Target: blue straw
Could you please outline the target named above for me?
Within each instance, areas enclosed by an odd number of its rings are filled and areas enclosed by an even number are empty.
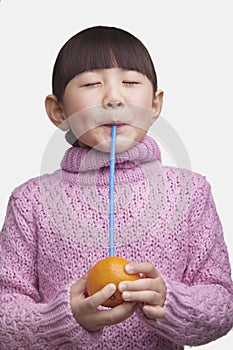
[[[111,132],[111,140],[110,161],[110,167],[109,188],[109,257],[114,256],[114,180],[115,162],[116,142],[116,134],[117,126],[113,124]]]

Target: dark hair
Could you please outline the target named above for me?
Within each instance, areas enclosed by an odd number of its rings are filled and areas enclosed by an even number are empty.
[[[60,100],[62,100],[65,88],[69,81],[80,73],[94,69],[109,68],[117,67],[128,70],[134,70],[146,75],[153,85],[154,92],[157,91],[157,79],[155,69],[149,53],[141,41],[131,34],[124,30],[113,27],[98,26],[86,29],[76,34],[67,41],[61,49],[57,57],[54,67],[52,81],[53,94]]]

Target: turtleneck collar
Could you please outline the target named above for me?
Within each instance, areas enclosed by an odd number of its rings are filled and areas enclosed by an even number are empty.
[[[72,147],[67,150],[63,159],[61,165],[62,170],[73,173],[92,171],[105,167],[109,167],[110,164],[109,153],[100,152],[94,149],[76,147]],[[161,162],[161,155],[160,150],[157,144],[153,138],[146,136],[141,142],[135,145],[135,146],[124,152],[116,154],[116,163],[115,167],[120,169],[127,169],[135,167],[138,164],[142,163],[156,160]]]

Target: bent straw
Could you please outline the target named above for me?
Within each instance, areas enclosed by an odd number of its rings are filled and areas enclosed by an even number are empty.
[[[110,161],[110,165],[109,186],[109,257],[114,256],[114,182],[115,162],[116,142],[116,132],[117,126],[113,124],[111,131],[111,140]]]

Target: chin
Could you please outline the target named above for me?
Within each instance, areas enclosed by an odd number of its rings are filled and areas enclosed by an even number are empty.
[[[139,141],[135,141],[137,140],[123,138],[117,137],[116,142],[116,153],[121,153],[126,151],[138,144]],[[108,153],[110,153],[111,145],[111,140],[96,144],[93,148],[101,152]]]
[[[138,144],[138,141],[127,139],[119,139],[116,143],[116,153],[121,153],[126,151]]]

